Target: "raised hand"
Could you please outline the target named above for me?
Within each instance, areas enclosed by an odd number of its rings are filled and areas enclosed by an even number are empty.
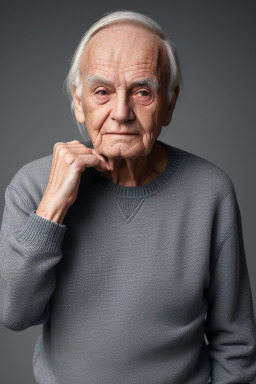
[[[54,145],[54,148],[52,162],[48,184],[43,197],[37,209],[36,214],[43,217],[48,220],[62,224],[65,216],[69,208],[76,200],[79,188],[81,178],[81,174],[85,171],[87,167],[95,167],[98,171],[103,172],[110,170],[110,166],[105,158],[97,153],[94,149],[88,148],[77,140],[75,140],[68,142],[59,142]]]

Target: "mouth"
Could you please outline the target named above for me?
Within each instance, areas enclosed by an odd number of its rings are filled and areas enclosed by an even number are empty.
[[[106,134],[119,135],[138,135],[134,133],[129,133],[131,132],[127,133],[120,133],[112,132],[114,133],[111,132]]]

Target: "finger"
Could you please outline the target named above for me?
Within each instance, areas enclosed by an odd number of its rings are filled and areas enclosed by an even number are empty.
[[[58,142],[54,144],[53,151],[51,167],[50,172],[50,173],[48,182],[45,193],[47,191],[49,186],[51,185],[54,175],[56,171],[57,161],[57,154],[61,146],[62,142]]]
[[[110,170],[105,163],[104,165],[101,164],[97,165],[99,166],[95,166],[95,169],[100,172],[105,172],[109,170]]]
[[[87,168],[92,167],[99,166],[100,160],[99,158],[94,155],[87,154],[83,155],[83,154],[81,155],[77,155],[75,162],[72,164],[79,164],[82,170],[82,172]]]
[[[93,149],[94,150],[92,150],[94,154],[95,152],[95,155],[99,157],[99,158],[105,165],[108,170],[109,170],[111,169],[108,162],[108,158],[106,156],[100,155],[100,154],[96,152],[97,151]]]
[[[75,156],[83,154],[84,155],[88,154],[87,155],[91,154],[91,149],[85,146],[77,141],[71,141],[73,142],[63,143],[61,142],[56,144],[54,147],[54,152],[53,157],[54,157],[52,166],[52,170],[50,176],[50,183],[54,175],[58,174],[60,170],[63,166],[64,162],[63,163],[64,158],[70,154],[75,155]]]
[[[78,142],[79,143],[75,143],[71,142],[69,143],[64,143],[64,147],[72,152],[77,153],[84,151],[84,153],[91,153],[92,151],[92,149],[87,147],[83,144]]]

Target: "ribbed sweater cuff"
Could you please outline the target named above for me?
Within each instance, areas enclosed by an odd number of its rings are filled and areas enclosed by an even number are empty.
[[[46,252],[55,253],[60,252],[60,248],[66,231],[66,226],[62,224],[56,223],[48,220],[36,214],[36,210],[32,211],[24,228],[20,232],[15,234],[15,237],[17,241],[24,243],[29,246],[42,249]]]

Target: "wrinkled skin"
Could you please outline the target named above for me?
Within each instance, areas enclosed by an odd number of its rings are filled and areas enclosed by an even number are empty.
[[[101,30],[93,36],[86,48],[81,61],[82,88],[83,92],[80,101],[74,86],[74,102],[77,121],[85,124],[89,135],[97,152],[107,158],[110,166],[114,170],[105,173],[112,181],[126,185],[139,185],[143,179],[148,181],[158,176],[166,166],[168,158],[165,149],[154,143],[161,132],[162,126],[169,125],[177,97],[174,97],[172,103],[168,103],[167,94],[167,89],[169,77],[164,65],[167,59],[165,50],[160,40],[150,32],[132,24],[116,24]],[[147,84],[137,85],[136,81],[145,79],[150,80]],[[178,96],[178,89],[175,94]]]

